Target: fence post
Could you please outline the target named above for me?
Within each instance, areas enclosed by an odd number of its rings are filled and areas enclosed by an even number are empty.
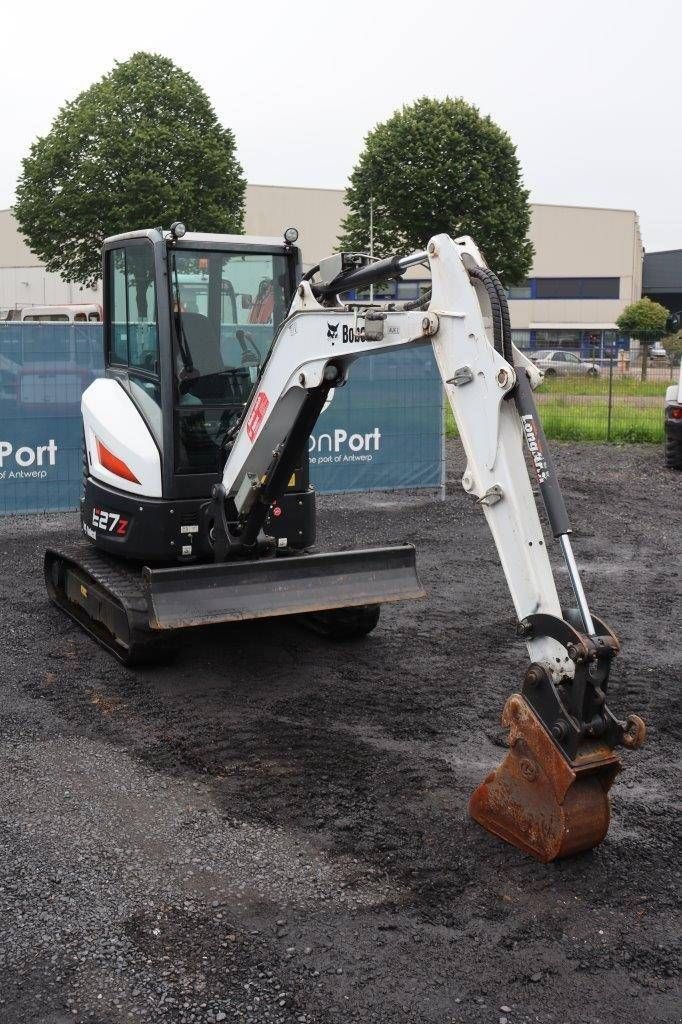
[[[607,421],[607,435],[606,439],[608,443],[611,439],[611,425],[612,403],[613,366],[613,347],[610,351],[609,368],[609,379],[608,398]]]

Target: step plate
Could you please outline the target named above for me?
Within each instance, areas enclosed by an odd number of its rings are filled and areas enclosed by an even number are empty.
[[[423,598],[426,594],[416,574],[415,549],[411,544],[397,547],[382,548],[159,569],[144,567],[142,577],[143,589],[147,597],[150,628],[159,630],[294,614]]]

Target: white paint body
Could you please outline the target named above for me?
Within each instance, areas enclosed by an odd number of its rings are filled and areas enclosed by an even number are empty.
[[[247,476],[261,478],[271,463],[274,450],[284,441],[305,398],[306,390],[321,385],[325,368],[331,360],[348,368],[356,358],[403,345],[431,343],[468,460],[462,486],[480,502],[493,535],[518,619],[539,612],[561,617],[561,609],[523,453],[521,425],[514,403],[503,398],[514,385],[516,371],[493,347],[489,303],[484,291],[472,286],[466,265],[486,266],[473,241],[467,237],[455,240],[440,234],[428,243],[433,292],[428,311],[387,311],[381,341],[359,340],[363,319],[357,306],[321,307],[306,281],[299,288],[288,317],[278,335],[224,469],[222,482],[227,492],[236,497]],[[554,677],[572,676],[575,668],[561,645],[548,637],[526,642],[531,659],[544,665]],[[542,373],[515,349],[515,366],[528,371],[533,387],[542,380]],[[471,369],[472,381],[460,387],[448,383],[462,366]],[[354,341],[343,341],[344,327],[353,329]],[[488,493],[502,498],[489,504]]]
[[[682,404],[682,361],[681,361],[677,383],[671,384],[666,390],[665,405]]]
[[[86,445],[88,453],[90,474],[96,479],[123,492],[154,498],[162,497],[161,464],[160,455],[147,425],[121,384],[113,378],[97,378],[83,393],[81,407]],[[101,464],[97,446],[97,439],[107,447],[110,452],[126,464],[138,480],[138,484],[118,476]]]

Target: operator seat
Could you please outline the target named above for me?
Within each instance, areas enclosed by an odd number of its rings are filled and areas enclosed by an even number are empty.
[[[194,312],[181,313],[183,328],[194,369],[199,376],[194,379],[189,379],[181,384],[181,404],[241,404],[250,390],[250,381],[248,370],[234,369],[224,362],[221,349],[220,327],[207,316]],[[182,362],[179,356],[178,369],[182,371]]]
[[[194,367],[201,376],[206,376],[217,373],[224,369],[220,346],[220,334],[219,329],[206,315],[196,312],[182,312],[181,317],[187,343]]]

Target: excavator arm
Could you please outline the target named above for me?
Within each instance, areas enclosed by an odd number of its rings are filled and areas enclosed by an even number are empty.
[[[360,635],[375,627],[381,603],[425,596],[416,575],[412,546],[280,557],[267,527],[331,391],[352,381],[353,363],[364,356],[412,345],[431,345],[467,458],[461,484],[487,518],[515,610],[518,637],[525,642],[530,660],[519,689],[509,697],[501,717],[508,730],[508,751],[502,763],[475,789],[468,807],[473,818],[489,830],[544,862],[594,847],[606,836],[610,814],[608,791],[621,765],[614,748],[639,746],[646,730],[637,715],[619,721],[607,706],[609,673],[620,644],[608,626],[590,611],[572,551],[569,520],[532,395],[543,374],[513,346],[506,296],[471,239],[439,235],[430,240],[426,251],[374,262],[354,254],[335,254],[301,280],[238,424],[226,439],[222,477],[202,511],[202,523],[194,526],[211,544],[214,562],[142,568],[141,591],[132,598],[117,576],[53,551],[46,554],[46,578],[52,598],[101,640],[104,626],[134,653],[157,632],[195,625],[281,615],[305,615],[308,623],[334,636]],[[381,304],[343,300],[343,295],[403,274],[409,266],[428,262],[432,285],[430,296],[422,302]],[[556,587],[533,489],[541,493],[550,532],[561,547],[575,600],[564,608]]]
[[[364,356],[405,346],[431,344],[466,455],[462,485],[482,509],[494,539],[517,617],[517,635],[525,641],[530,659],[520,692],[508,698],[502,721],[509,729],[509,750],[504,762],[473,792],[470,814],[489,830],[544,861],[593,847],[605,837],[610,815],[608,791],[621,765],[614,746],[638,746],[644,740],[644,723],[634,715],[620,722],[606,705],[608,676],[619,643],[610,629],[590,612],[571,547],[569,521],[532,394],[543,374],[512,345],[505,295],[471,239],[438,235],[429,242],[426,252],[365,265],[318,284],[303,279],[230,446],[221,481],[213,495],[216,538],[223,557],[249,553],[257,544],[269,509],[281,496],[298,452],[313,428],[331,389],[346,385],[354,362]],[[426,309],[343,302],[338,295],[403,272],[409,265],[428,262],[433,288]],[[542,495],[551,532],[561,545],[576,605],[562,611],[524,453],[524,441],[536,486]]]

